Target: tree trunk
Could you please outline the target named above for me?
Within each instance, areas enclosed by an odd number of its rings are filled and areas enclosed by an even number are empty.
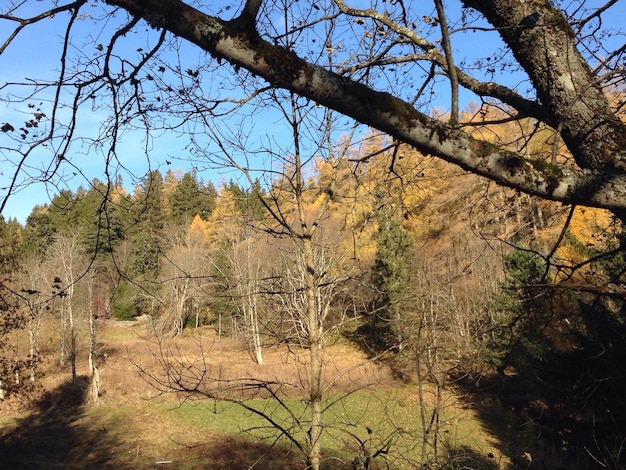
[[[309,386],[309,391],[311,411],[311,421],[309,433],[309,452],[307,457],[309,468],[313,470],[319,470],[321,453],[322,417],[322,388],[321,384],[322,366],[321,349],[322,351],[321,320],[316,300],[317,284],[315,276],[315,268],[312,244],[310,239],[303,239],[304,258],[306,266],[306,293],[308,324],[308,341],[310,365]]]
[[[256,300],[252,309],[251,308],[250,329],[251,329],[250,334],[251,334],[254,351],[255,358],[258,364],[262,364],[263,362],[262,347],[259,328],[257,307]]]
[[[89,357],[88,359],[89,363],[89,367],[90,373],[94,374],[95,364],[95,360],[96,338],[96,329],[94,316],[94,312],[90,308],[89,317],[89,330],[90,334],[89,345]]]
[[[89,318],[89,356],[88,358],[90,374],[94,375],[96,373],[95,368],[96,340],[96,330],[94,306],[94,291],[95,273],[92,273],[88,279],[88,298],[89,306],[88,310]]]
[[[402,353],[404,349],[404,333],[402,313],[399,302],[399,299],[396,299],[393,306],[394,312],[393,317],[394,315],[396,341],[398,348],[398,353]]]
[[[28,325],[29,345],[29,364],[30,378],[31,382],[34,382],[36,377],[36,361],[39,354],[39,341],[40,323],[41,323],[39,315],[31,315]]]
[[[222,315],[221,311],[219,312],[218,313],[218,339],[221,339],[222,333]]]
[[[77,374],[76,373],[76,334],[74,322],[74,317],[72,305],[73,297],[73,285],[67,289],[71,292],[68,296],[69,297],[68,304],[68,317],[70,333],[70,360],[71,364],[72,382],[76,381]]]
[[[511,2],[507,0],[463,0],[464,4],[479,11],[498,31],[530,78],[543,106],[548,108],[549,115],[557,119],[548,123],[555,128],[561,128],[561,137],[581,168],[601,169],[607,166],[625,168],[624,153],[626,146],[626,126],[613,112],[601,88],[595,85],[596,78],[589,66],[577,50],[575,34],[564,15],[547,1]]]
[[[249,234],[241,233],[239,242],[233,240],[232,249],[231,267],[235,276],[235,288],[236,298],[231,295],[231,299],[236,305],[243,318],[244,338],[247,347],[253,359],[259,364],[263,363],[262,345],[260,334],[258,313],[259,297],[259,280],[261,265],[249,239]]]
[[[29,369],[30,381],[33,382],[35,381],[35,360],[34,343],[35,341],[33,328],[34,330],[33,322],[35,321],[30,317],[28,326],[29,346]]]
[[[60,332],[60,365],[64,367],[66,358],[67,348],[67,318],[65,308],[65,298],[61,299],[60,315],[61,319]]]
[[[96,366],[92,370],[92,388],[91,392],[94,403],[99,403],[100,391],[100,385],[99,372]]]

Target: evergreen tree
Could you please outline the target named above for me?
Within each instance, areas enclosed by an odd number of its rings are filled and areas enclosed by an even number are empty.
[[[155,239],[151,234],[146,232],[136,235],[133,239],[129,271],[130,276],[139,280],[153,280],[157,278],[160,266],[159,259],[160,248]]]
[[[623,365],[626,360],[626,323],[624,319],[625,306],[623,293],[607,291],[600,295],[595,291],[587,292],[567,289],[567,284],[552,283],[544,258],[527,249],[514,251],[505,257],[506,277],[501,291],[492,301],[490,306],[493,310],[488,360],[499,372],[496,388],[506,409],[519,410],[524,423],[530,423],[527,415],[537,411],[537,403],[541,407],[540,412],[533,416],[531,429],[539,437],[545,432],[549,438],[554,429],[559,430],[561,452],[556,461],[565,455],[580,455],[574,468],[594,468],[599,461],[593,454],[616,463],[615,468],[623,468],[619,464],[626,436],[626,399],[623,391],[626,384]],[[625,270],[624,251],[617,249],[609,256],[601,256],[586,275],[594,279],[593,286],[608,282],[623,283]]]
[[[226,334],[235,334],[232,330],[232,326],[238,310],[236,305],[233,301],[233,296],[231,292],[232,276],[232,271],[229,259],[231,254],[232,246],[229,240],[223,238],[220,243],[213,263],[212,272],[214,282],[212,287],[211,304],[211,309],[219,336]]]
[[[379,301],[371,318],[371,324],[378,346],[390,347],[395,346],[401,352],[407,339],[405,333],[406,327],[403,323],[402,314],[402,303],[410,277],[411,264],[414,257],[413,248],[413,240],[408,232],[403,229],[399,221],[380,216],[378,233],[376,237],[377,255],[373,269],[374,285],[380,293]]]
[[[161,174],[157,169],[149,172],[143,181],[136,200],[137,208],[137,220],[138,230],[142,232],[148,232],[153,238],[159,238],[164,227],[165,217],[163,194],[163,178]]]
[[[199,188],[198,207],[197,205],[198,215],[204,220],[208,220],[216,206],[216,203],[218,194],[216,189],[211,181],[204,183],[201,179],[198,183]]]
[[[131,245],[126,274],[131,281],[122,296],[119,292],[116,301],[123,311],[120,315],[127,317],[133,314],[154,313],[151,307],[158,287],[156,283],[160,273],[161,263],[161,256],[165,251],[165,243],[164,230],[166,222],[166,216],[164,204],[163,179],[159,171],[155,170],[148,173],[140,186],[136,189],[132,207],[135,217],[135,223],[128,229],[128,239]]]
[[[110,307],[112,316],[118,320],[126,321],[131,320],[138,315],[135,299],[133,286],[126,280],[122,278],[112,298]]]
[[[180,224],[188,223],[191,218],[195,216],[196,202],[196,198],[199,193],[197,181],[190,173],[185,173],[180,181],[177,182],[169,196],[170,215],[172,222]]]
[[[85,190],[81,188],[77,191],[76,202],[72,217],[83,235],[84,245],[87,253],[106,254],[111,252],[116,243],[123,239],[124,235],[118,207],[110,202],[112,187],[94,178],[90,190]]]
[[[10,276],[18,270],[20,261],[23,255],[23,231],[21,226],[16,219],[9,219],[8,223],[0,213],[0,269],[2,275]]]
[[[179,182],[175,185],[174,189],[169,195],[170,217],[175,224],[188,223],[198,214],[203,220],[207,220],[215,207],[215,202],[217,194],[212,184],[203,187],[198,181],[194,172],[190,173],[185,173]]]
[[[232,180],[230,180],[226,188],[232,195],[235,200],[235,206],[239,213],[243,215],[248,219],[259,220],[265,215],[266,209],[262,201],[263,193],[260,182],[258,180],[254,181],[252,187],[247,189],[243,188]]]
[[[72,226],[77,223],[76,209],[77,199],[77,195],[68,189],[63,189],[56,195],[52,199],[49,206],[49,211],[52,222],[57,232],[67,227]]]
[[[47,205],[34,207],[27,219],[24,231],[24,236],[25,250],[30,253],[44,253],[50,245],[57,230],[50,216],[50,211]]]
[[[518,249],[505,256],[505,280],[502,284],[500,293],[495,295],[490,306],[494,311],[493,320],[494,322],[490,348],[491,354],[489,358],[491,365],[502,371],[510,366],[532,381],[536,378],[535,362],[542,360],[548,348],[548,344],[544,335],[546,325],[550,320],[550,307],[546,289],[531,287],[548,281],[545,261],[532,250]]]
[[[131,230],[132,247],[129,274],[137,277],[141,280],[154,280],[158,277],[160,264],[159,256],[162,251],[163,239],[163,231],[165,223],[165,214],[163,202],[163,180],[160,172],[155,170],[148,173],[136,197],[135,205],[137,217],[135,226]]]

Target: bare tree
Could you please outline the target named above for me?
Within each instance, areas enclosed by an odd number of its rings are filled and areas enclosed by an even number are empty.
[[[270,284],[269,292],[277,295],[293,327],[294,336],[309,353],[309,376],[306,384],[311,417],[305,445],[307,467],[319,470],[323,429],[322,408],[325,387],[322,381],[323,352],[327,331],[327,321],[331,303],[339,285],[348,278],[344,275],[336,275],[335,271],[342,259],[341,252],[328,256],[331,250],[322,234],[331,201],[335,197],[338,169],[349,144],[344,145],[338,149],[333,147],[332,130],[332,117],[329,113],[317,122],[310,116],[311,106],[304,104],[292,93],[284,106],[280,101],[275,101],[286,121],[293,140],[292,147],[279,151],[268,149],[267,153],[277,159],[279,165],[275,172],[266,173],[272,176],[267,193],[259,191],[256,195],[269,215],[256,224],[257,229],[263,230],[275,238],[288,241],[287,245],[282,245],[283,253],[279,263],[280,267],[272,277],[279,282]],[[331,169],[328,179],[320,182],[320,188],[309,188],[305,181],[306,171],[317,159],[325,160]],[[225,163],[241,171],[251,187],[255,186],[252,172],[229,153],[224,153]],[[321,129],[316,133],[307,134],[307,144],[315,143],[309,153],[304,152],[304,131],[308,127]],[[244,261],[250,259],[244,245]],[[254,270],[247,275],[255,278]],[[249,288],[242,294],[249,296]],[[316,204],[312,204],[312,198],[317,198]],[[256,287],[248,286],[253,292]],[[256,312],[256,306],[250,310]]]
[[[207,249],[201,233],[195,232],[193,224],[175,232],[169,250],[166,254],[161,275],[161,292],[163,308],[159,319],[155,319],[156,324],[160,330],[177,336],[181,335],[188,319],[194,311],[198,311],[205,299],[208,283],[205,266],[210,265]]]
[[[60,301],[61,331],[61,340],[60,363],[64,364],[69,339],[69,357],[71,368],[72,380],[76,380],[76,363],[78,326],[75,308],[75,293],[77,282],[85,275],[86,265],[80,234],[76,232],[56,235],[53,245],[49,248],[49,255],[54,260],[56,273],[53,286]]]
[[[226,254],[230,267],[230,275],[225,277],[229,287],[228,293],[240,316],[243,320],[244,336],[254,360],[259,364],[263,363],[262,345],[259,315],[259,310],[263,307],[261,298],[263,294],[262,282],[264,277],[263,273],[263,265],[260,252],[262,248],[258,237],[259,232],[244,224],[243,220],[238,234],[231,235],[230,245]]]
[[[73,107],[76,111],[67,125],[61,125],[64,102],[58,101],[50,111],[31,111],[32,120],[50,122],[43,131],[21,139],[16,135],[15,158],[27,159],[46,141],[59,138],[55,156],[69,157],[65,151],[77,131],[78,110],[92,101],[90,97],[114,88],[112,107],[116,112],[107,129],[114,129],[131,122],[154,128],[169,124],[155,120],[160,112],[175,111],[182,120],[200,115],[225,100],[220,99],[199,106],[192,98],[200,95],[199,68],[179,71],[188,77],[176,98],[163,101],[162,95],[172,88],[157,71],[171,67],[161,52],[172,46],[168,32],[193,44],[217,58],[264,79],[271,87],[284,88],[392,135],[398,140],[498,182],[541,197],[571,203],[603,207],[620,212],[624,207],[624,182],[620,171],[624,154],[624,124],[618,117],[619,101],[612,106],[605,93],[623,84],[623,73],[619,67],[625,53],[619,41],[611,42],[618,30],[602,35],[618,2],[610,1],[600,6],[583,1],[560,8],[549,2],[465,0],[444,9],[397,3],[380,8],[359,9],[342,0],[329,0],[309,9],[273,2],[250,0],[234,19],[222,19],[226,10],[204,4],[205,12],[179,0],[156,1],[110,0],[96,7],[81,0],[23,13],[19,2],[6,5],[0,18],[12,27],[0,48],[0,54],[10,49],[18,38],[39,23],[63,15],[66,20],[61,67],[55,79],[5,84],[4,90],[27,87],[41,93],[62,94],[68,86],[74,89]],[[557,133],[573,159],[563,164],[540,165],[543,155],[530,157],[470,136],[452,120],[445,122],[417,109],[428,107],[431,91],[437,92],[439,81],[446,77],[456,90],[456,84],[482,101],[495,100],[510,109],[511,118],[532,117]],[[149,41],[137,57],[121,59],[127,66],[117,67],[121,39],[128,31],[140,31]],[[473,61],[449,53],[456,43],[475,37],[489,41],[494,45]],[[114,20],[116,27],[108,38],[99,36],[96,42],[80,31],[84,17]],[[95,58],[78,55],[75,71],[69,57],[74,33],[94,48]],[[272,23],[272,14],[288,9],[287,34]],[[524,71],[519,76],[524,85],[513,88],[504,81],[516,67]],[[17,168],[11,189],[28,183]],[[4,132],[15,132],[22,123],[4,123]],[[58,158],[45,172],[54,173],[63,160]],[[112,15],[116,8],[126,9],[130,16]],[[142,104],[148,96],[161,98],[147,106]],[[190,104],[187,111],[177,112],[185,101]],[[251,83],[242,76],[241,90]],[[145,35],[145,23],[156,29]],[[390,83],[389,92],[375,91]],[[318,61],[332,55],[333,63]],[[435,37],[441,33],[446,40],[439,43]],[[450,107],[456,108],[456,92]]]
[[[240,151],[252,127],[260,124],[259,114],[283,88],[315,105],[334,110],[418,149],[503,185],[539,197],[564,203],[606,208],[623,221],[626,207],[626,126],[624,122],[624,30],[611,24],[623,3],[611,0],[599,5],[588,0],[564,2],[513,0],[464,0],[448,3],[373,2],[367,9],[342,0],[328,0],[305,6],[300,2],[248,0],[236,10],[217,4],[190,5],[179,0],[110,0],[97,4],[81,1],[38,3],[38,11],[24,10],[31,2],[7,2],[0,15],[0,20],[12,26],[0,47],[0,57],[17,44],[17,39],[40,24],[55,18],[63,34],[54,75],[16,78],[2,86],[2,100],[9,107],[21,108],[26,118],[11,117],[1,124],[2,156],[12,170],[0,208],[21,188],[36,181],[60,181],[82,167],[81,152],[100,151],[107,172],[123,167],[118,149],[125,131],[144,130],[144,153],[148,158],[153,138],[160,133],[178,132],[190,140],[205,164],[220,164],[212,157],[230,149],[220,148],[213,154],[205,151],[215,129],[229,126],[231,116],[237,118],[235,151]],[[319,219],[276,212],[279,228],[296,239],[303,255],[307,289],[317,285],[313,236]],[[503,121],[485,119],[487,106],[499,106],[508,121],[519,123],[526,133],[514,143],[498,137],[495,126]],[[472,119],[463,123],[458,116],[460,90],[481,104]],[[542,130],[552,135],[553,151],[529,151],[531,136]],[[249,161],[238,166],[247,172],[272,164],[261,159],[268,153],[248,148]],[[106,111],[97,130],[90,134],[79,126],[86,112]],[[177,62],[193,47],[208,52],[215,61]],[[614,295],[614,286],[607,284],[583,287],[592,294]],[[308,343],[320,345],[319,325],[312,321],[309,325]],[[435,113],[442,90],[451,97],[445,113]],[[142,39],[139,47],[125,47],[133,32]],[[466,43],[486,45],[458,53],[455,46]],[[97,22],[101,35],[91,35],[86,20]],[[317,443],[321,426],[312,424],[311,445]],[[322,189],[323,202],[333,198],[332,186]],[[296,173],[284,181],[300,183],[306,179]],[[288,222],[296,217],[303,224],[295,231]],[[30,164],[42,154],[47,162]],[[312,372],[316,347],[311,347]],[[320,395],[311,391],[312,404]],[[275,18],[284,18],[279,28]]]
[[[214,376],[213,370],[193,367],[186,372],[179,369],[183,364],[165,365],[165,376],[157,377],[151,371],[144,371],[149,380],[160,389],[183,391],[189,394],[228,399],[228,394],[241,387],[240,393],[245,396],[255,388],[277,400],[281,408],[287,409],[294,422],[287,430],[266,413],[261,413],[273,427],[288,436],[302,453],[308,469],[320,469],[324,428],[323,416],[325,395],[333,385],[323,381],[324,350],[331,334],[341,326],[345,312],[332,305],[351,275],[349,258],[353,251],[353,244],[343,245],[338,228],[342,224],[331,218],[329,207],[344,197],[342,190],[352,188],[347,183],[341,190],[338,186],[338,174],[351,179],[350,170],[346,171],[346,156],[352,144],[348,138],[337,144],[333,138],[332,113],[315,114],[316,107],[292,94],[284,102],[276,98],[275,104],[282,114],[293,143],[284,148],[266,148],[265,153],[275,160],[274,169],[252,168],[229,150],[240,136],[229,134],[223,129],[209,129],[222,152],[207,157],[223,166],[237,169],[250,187],[247,202],[258,206],[259,214],[255,217],[244,217],[251,208],[244,206],[239,228],[229,223],[227,263],[230,272],[224,274],[233,300],[241,313],[252,350],[258,363],[262,362],[260,333],[263,326],[260,309],[265,304],[272,310],[263,315],[266,323],[279,326],[269,330],[283,341],[296,344],[308,352],[307,375],[300,385],[306,395],[309,416],[307,420],[297,417],[281,397],[280,389],[294,384],[282,384],[253,379],[226,381]],[[324,174],[315,181],[305,181],[313,167],[324,165]],[[302,440],[291,429],[306,431]],[[264,179],[258,184],[257,174]],[[161,351],[166,356],[173,353]]]
[[[52,298],[50,294],[51,282],[49,267],[43,258],[37,254],[33,254],[24,261],[23,280],[25,283],[21,290],[24,295],[22,299],[24,301],[27,312],[27,324],[29,344],[28,362],[30,381],[35,383],[37,361],[39,360],[40,348],[39,336],[40,338],[41,321],[44,311],[50,308]]]
[[[285,89],[392,136],[395,142],[406,142],[424,154],[434,155],[503,185],[553,201],[606,208],[621,218],[625,205],[626,178],[622,173],[626,131],[623,118],[624,49],[618,38],[625,32],[611,23],[620,4],[612,0],[599,7],[586,0],[570,3],[491,0],[487,2],[467,0],[452,4],[412,5],[400,2],[362,9],[342,0],[327,0],[310,8],[284,2],[249,0],[228,20],[234,9],[202,4],[196,8],[180,0],[111,0],[95,5],[81,0],[37,5],[9,2],[0,15],[0,20],[11,26],[0,48],[0,57],[17,45],[18,39],[52,18],[65,31],[59,49],[60,66],[53,77],[15,79],[2,85],[2,100],[7,106],[24,107],[25,123],[12,116],[2,125],[3,153],[12,175],[0,205],[1,210],[15,191],[36,181],[60,180],[82,166],[74,155],[89,149],[102,153],[106,173],[124,168],[119,155],[120,136],[126,131],[145,130],[144,153],[148,159],[153,137],[163,131],[183,134],[198,149],[205,149],[210,130],[237,118],[241,146],[277,89]],[[482,104],[471,119],[457,123],[460,91]],[[499,138],[495,129],[503,120],[518,123],[524,134],[514,142]],[[176,66],[176,57],[199,47],[217,60]],[[107,112],[96,132],[84,132],[78,124],[91,109]],[[548,152],[529,146],[537,131],[552,137],[552,150]],[[108,35],[90,36],[87,19],[108,23]],[[452,52],[455,46],[475,40],[485,44],[484,50]],[[145,39],[138,48],[122,47],[132,30]],[[504,118],[495,120],[486,118],[488,106],[501,108]],[[43,165],[28,165],[41,148],[49,160]],[[216,94],[209,90],[206,81],[225,84]],[[450,96],[449,106],[434,99],[443,91]],[[216,164],[207,152],[199,152],[205,163]],[[433,108],[444,105],[451,113],[434,113]],[[272,18],[285,18],[280,28]],[[82,54],[91,46],[92,54]]]
[[[87,293],[86,300],[88,304],[87,308],[89,335],[89,341],[88,362],[89,372],[91,379],[91,395],[94,402],[98,404],[101,392],[100,389],[100,377],[98,368],[96,364],[97,346],[97,318],[99,306],[95,288],[97,279],[97,269],[92,265],[85,274],[85,281],[87,289]]]

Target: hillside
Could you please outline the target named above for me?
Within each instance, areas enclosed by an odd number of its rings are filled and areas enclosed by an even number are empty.
[[[26,225],[2,221],[0,254],[3,264],[0,374],[3,378],[3,439],[7,457],[16,468],[76,466],[90,460],[97,467],[150,468],[156,465],[195,468],[228,468],[229,462],[257,468],[325,468],[368,468],[465,467],[472,468],[514,468],[532,461],[547,468],[586,468],[594,460],[619,468],[626,407],[621,391],[626,332],[622,315],[624,263],[620,248],[621,226],[604,211],[561,206],[504,189],[403,147],[397,153],[383,152],[355,164],[355,154],[336,160],[313,159],[301,173],[288,160],[272,180],[241,186],[231,180],[216,190],[193,173],[151,171],[131,194],[116,185],[94,181],[91,188],[57,194],[50,205],[35,208]],[[97,371],[101,381],[99,403],[93,403],[91,375]],[[246,452],[222,452],[223,448],[243,448]]]

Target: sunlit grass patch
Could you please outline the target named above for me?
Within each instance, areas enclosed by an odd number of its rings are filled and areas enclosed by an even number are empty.
[[[435,445],[434,434],[424,434],[425,427],[430,426],[433,409],[432,403],[421,406],[414,387],[402,386],[391,390],[360,390],[350,394],[329,396],[325,401],[323,454],[340,462],[349,462],[356,456],[360,449],[364,449],[371,455],[378,453],[376,459],[395,468],[413,468],[432,459],[437,445],[438,456],[446,457],[457,450],[470,449],[473,453],[487,455],[493,453],[493,448],[478,419],[471,413],[452,406],[442,406],[439,416],[438,441]],[[195,428],[199,427],[212,431],[269,443],[277,443],[284,449],[294,447],[294,441],[304,444],[309,423],[309,411],[306,399],[284,398],[279,402],[274,399],[260,399],[246,400],[241,403],[208,400],[183,403],[171,410],[179,424]],[[275,424],[270,423],[262,414],[271,418]]]

